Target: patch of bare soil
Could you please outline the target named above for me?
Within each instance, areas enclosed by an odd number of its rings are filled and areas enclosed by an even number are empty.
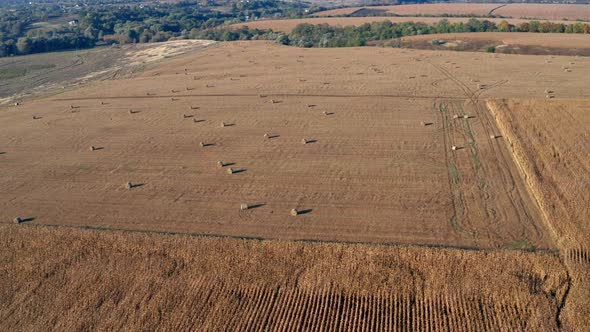
[[[115,47],[102,47],[94,49],[48,53],[14,57],[0,58],[0,105],[11,103],[35,96],[59,92],[69,88],[78,87],[96,80],[107,80],[131,76],[143,70],[150,63],[196,50],[212,45],[212,41],[190,40],[182,40],[163,43],[149,44],[126,45]],[[11,74],[10,76],[2,77],[4,71]]]

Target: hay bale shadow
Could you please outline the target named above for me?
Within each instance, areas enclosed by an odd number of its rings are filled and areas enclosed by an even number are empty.
[[[298,210],[298,215],[307,214],[312,212],[314,210],[312,209],[306,209],[304,210]]]
[[[19,222],[18,220],[18,224],[26,223],[34,221],[37,218],[33,217],[28,217],[30,218],[21,218]]]

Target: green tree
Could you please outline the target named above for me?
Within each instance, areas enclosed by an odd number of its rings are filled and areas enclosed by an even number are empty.
[[[18,39],[16,46],[19,53],[20,54],[28,54],[30,53],[32,49],[33,43],[31,39],[27,37],[22,37]]]

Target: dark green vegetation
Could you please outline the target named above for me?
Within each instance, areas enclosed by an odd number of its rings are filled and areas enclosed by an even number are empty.
[[[199,2],[190,1],[166,4],[156,4],[113,1],[79,4],[68,2],[55,2],[30,5],[26,4],[0,8],[0,56],[19,55],[52,51],[92,47],[96,45],[116,43],[136,43],[159,42],[177,38],[204,38],[207,30],[221,25],[241,22],[264,17],[288,17],[297,16],[300,10],[296,5],[274,0],[245,2],[217,3],[213,1]]]
[[[336,27],[325,24],[316,25],[306,24],[299,25],[288,35],[280,36],[278,41],[283,44],[294,45],[302,47],[337,47],[362,46],[370,41],[394,39],[406,36],[463,32],[512,32],[559,33],[590,33],[590,24],[582,23],[575,23],[566,25],[559,23],[533,21],[516,26],[504,21],[499,24],[486,20],[471,19],[467,22],[452,23],[444,19],[437,23],[430,25],[418,22],[393,23],[388,21],[368,23],[355,27]]]

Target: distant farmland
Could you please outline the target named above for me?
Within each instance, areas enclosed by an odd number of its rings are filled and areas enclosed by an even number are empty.
[[[382,15],[401,15],[405,16],[418,15],[424,15],[441,16],[445,15],[466,16],[481,16],[494,15],[513,18],[521,18],[547,20],[590,20],[590,5],[584,4],[513,4],[463,3],[447,3],[443,4],[422,4],[381,6],[353,7],[329,10],[315,13],[312,16],[338,16],[355,15],[359,16]]]

